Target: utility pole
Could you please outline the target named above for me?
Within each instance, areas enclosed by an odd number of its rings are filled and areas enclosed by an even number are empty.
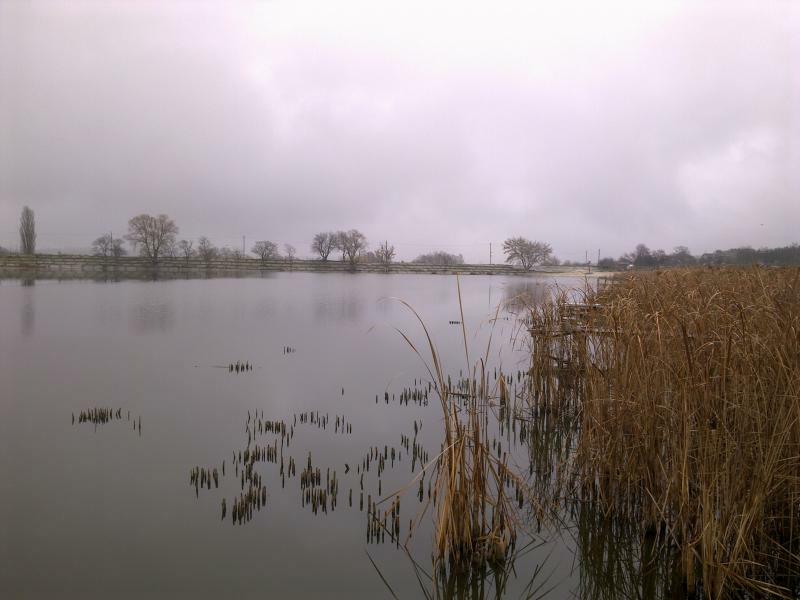
[[[490,258],[489,262],[490,266],[492,263],[492,244],[490,241],[489,246],[489,258]]]
[[[244,259],[245,253],[245,237],[243,234],[242,239],[242,256]]]

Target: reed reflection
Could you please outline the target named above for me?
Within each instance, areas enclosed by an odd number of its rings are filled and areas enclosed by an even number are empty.
[[[20,281],[21,286],[26,289],[23,290],[23,301],[21,309],[21,334],[27,337],[34,333],[35,323],[35,307],[34,290],[28,289],[35,286],[36,280],[32,277],[23,277]]]
[[[164,333],[170,330],[174,326],[175,316],[175,312],[173,304],[168,301],[155,302],[145,301],[131,307],[129,315],[129,325],[131,331],[138,334],[159,333]]]
[[[361,319],[365,310],[365,301],[361,297],[354,293],[335,298],[327,297],[317,297],[314,304],[314,315],[317,321],[322,322],[355,322]]]

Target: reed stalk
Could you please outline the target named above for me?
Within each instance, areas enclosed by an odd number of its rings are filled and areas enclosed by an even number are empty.
[[[517,475],[510,472],[506,458],[493,456],[488,430],[491,403],[507,392],[502,384],[491,382],[484,359],[474,366],[469,364],[469,353],[462,309],[461,318],[465,357],[468,365],[467,376],[456,385],[447,377],[438,352],[429,331],[420,315],[405,301],[400,300],[416,317],[425,335],[430,358],[426,360],[421,351],[404,332],[397,330],[414,351],[424,362],[441,406],[443,430],[443,450],[422,470],[433,469],[433,504],[435,526],[433,554],[434,570],[448,569],[454,572],[464,572],[488,564],[502,564],[513,550],[516,539],[517,522],[513,499],[507,489],[511,482],[518,483]],[[459,282],[459,307],[461,299]],[[504,378],[501,372],[498,381]]]

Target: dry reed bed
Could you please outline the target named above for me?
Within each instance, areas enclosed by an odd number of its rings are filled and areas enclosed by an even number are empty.
[[[800,271],[796,269],[680,270],[626,275],[600,291],[586,290],[580,308],[564,294],[531,311],[532,353],[532,402],[550,411],[577,409],[580,419],[573,475],[580,486],[582,500],[599,506],[605,514],[630,520],[644,536],[671,547],[678,560],[680,578],[687,591],[721,599],[739,594],[793,596],[800,570]]]

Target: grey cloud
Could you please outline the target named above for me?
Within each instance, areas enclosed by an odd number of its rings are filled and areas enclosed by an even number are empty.
[[[486,259],[486,244],[515,234],[548,240],[562,258],[580,259],[585,249],[616,255],[643,241],[654,247],[690,246],[695,251],[738,245],[777,245],[797,241],[800,127],[798,10],[787,2],[756,11],[756,4],[673,5],[654,17],[636,3],[603,18],[615,28],[607,34],[544,8],[539,30],[536,10],[520,10],[519,20],[530,19],[530,42],[520,24],[504,35],[516,14],[474,14],[462,29],[439,13],[395,23],[370,12],[358,22],[358,5],[333,25],[285,5],[142,3],[52,3],[0,4],[0,244],[14,244],[18,211],[26,202],[36,210],[44,245],[83,246],[105,230],[123,231],[128,217],[141,212],[168,212],[188,236],[208,235],[221,243],[235,243],[241,234],[296,243],[303,253],[317,230],[358,227],[371,239],[394,241],[404,259],[438,245],[463,252],[469,261]]]

